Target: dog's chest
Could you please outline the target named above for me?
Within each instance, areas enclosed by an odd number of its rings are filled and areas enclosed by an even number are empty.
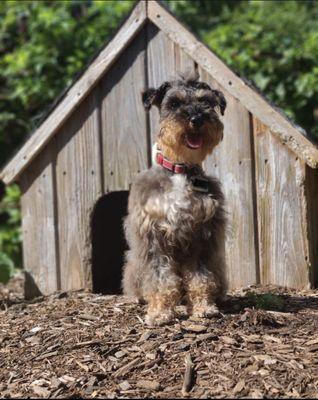
[[[185,210],[191,208],[191,201],[195,196],[193,192],[190,187],[189,183],[185,175],[173,175],[170,180],[171,180],[171,188],[167,191],[166,196],[167,205],[172,209],[176,210],[181,209]]]
[[[178,225],[179,220],[190,219],[197,222],[203,218],[206,214],[207,209],[211,207],[211,202],[212,200],[208,195],[197,192],[193,190],[189,181],[186,176],[181,174],[171,176],[171,186],[165,195],[164,198],[167,219],[173,224]]]

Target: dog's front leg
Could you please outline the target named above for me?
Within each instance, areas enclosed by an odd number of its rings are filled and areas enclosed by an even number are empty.
[[[159,264],[151,267],[152,275],[150,280],[145,279],[143,291],[143,295],[148,304],[147,314],[145,320],[146,324],[152,326],[165,324],[171,321],[175,315],[175,306],[179,303],[181,295],[180,292],[182,279],[173,271],[173,269],[170,265]],[[155,263],[159,262],[156,259]]]
[[[202,267],[198,268],[193,267],[186,270],[184,274],[184,279],[185,283],[188,313],[193,315],[195,317],[206,318],[212,317],[219,314],[219,310],[215,303],[215,300],[217,296],[218,290],[217,284],[213,273],[207,269]]]
[[[168,205],[164,197],[157,193],[154,195],[150,195],[142,207],[134,209],[136,224],[139,228],[139,234],[141,238],[147,238],[144,245],[147,250],[144,259],[139,259],[139,263],[143,264],[140,274],[141,286],[141,293],[142,297],[148,304],[147,314],[145,320],[148,325],[162,325],[169,322],[174,318],[175,308],[180,299],[181,278],[176,272],[176,267],[170,257],[166,255],[167,236],[169,229],[169,225],[166,220]]]

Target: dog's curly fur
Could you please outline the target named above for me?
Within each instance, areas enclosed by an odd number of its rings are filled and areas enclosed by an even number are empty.
[[[126,255],[126,263],[124,268],[123,285],[124,292],[148,303],[146,322],[150,325],[166,323],[174,317],[175,306],[185,297],[189,313],[202,317],[210,317],[219,311],[214,302],[225,294],[226,289],[224,245],[225,227],[224,197],[218,180],[200,173],[208,180],[209,193],[203,193],[193,190],[188,174],[174,174],[158,165],[139,174],[132,185],[129,198],[128,215],[125,220],[125,228],[126,238],[130,248]],[[174,162],[183,162],[189,165],[200,164],[222,138],[223,134],[223,123],[219,120],[217,112],[224,112],[226,102],[221,92],[213,91],[208,85],[193,78],[164,83],[159,89],[149,89],[143,96],[145,106],[157,105],[160,111],[160,130],[157,141],[164,155]],[[201,144],[198,149],[190,148],[192,142]],[[197,120],[201,118],[199,124],[193,125],[193,114]],[[191,135],[201,135],[203,139],[191,139]],[[204,106],[201,99],[205,97]]]

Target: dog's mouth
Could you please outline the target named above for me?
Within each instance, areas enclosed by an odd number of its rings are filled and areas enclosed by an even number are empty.
[[[185,143],[188,148],[192,149],[196,149],[200,148],[203,144],[203,135],[199,132],[190,132],[185,134]]]

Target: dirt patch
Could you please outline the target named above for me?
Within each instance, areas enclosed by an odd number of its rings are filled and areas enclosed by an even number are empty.
[[[318,398],[318,291],[299,292],[267,287],[253,287],[233,293],[222,306],[222,316],[209,321],[187,319],[183,307],[178,308],[179,315],[174,323],[164,327],[148,328],[143,325],[144,306],[131,303],[129,299],[122,296],[103,296],[83,291],[60,293],[25,302],[22,295],[22,278],[16,278],[5,287],[0,287],[0,312],[1,316],[0,339],[0,397],[11,397],[66,398],[74,397],[95,398],[101,397],[114,398],[207,398],[244,397],[263,398]]]

